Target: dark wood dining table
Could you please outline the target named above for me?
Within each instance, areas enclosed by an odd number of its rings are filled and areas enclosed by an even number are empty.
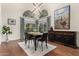
[[[42,36],[43,34],[44,33],[36,32],[28,32],[28,34],[32,35],[34,37],[34,41],[35,51],[37,50],[37,41],[36,43],[37,38]]]

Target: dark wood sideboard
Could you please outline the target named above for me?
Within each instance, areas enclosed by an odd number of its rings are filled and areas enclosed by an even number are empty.
[[[54,41],[64,45],[69,46],[75,48],[77,48],[76,41],[76,32],[74,31],[52,31],[48,32],[48,38],[50,41]]]

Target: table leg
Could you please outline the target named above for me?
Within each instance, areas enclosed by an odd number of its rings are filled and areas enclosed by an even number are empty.
[[[35,50],[36,51],[37,50],[36,39],[36,37],[34,41],[36,42],[34,42]]]

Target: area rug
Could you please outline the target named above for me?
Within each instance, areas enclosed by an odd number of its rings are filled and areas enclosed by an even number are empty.
[[[56,48],[58,46],[50,45],[52,44],[48,44],[47,43],[48,47],[47,49],[44,42],[43,46],[43,52],[42,49],[41,44],[40,42],[36,51],[34,49],[34,45],[35,44],[31,43],[29,49],[28,47],[28,43],[26,46],[24,42],[20,42],[18,43],[19,45],[25,52],[28,56],[42,56],[48,53]]]

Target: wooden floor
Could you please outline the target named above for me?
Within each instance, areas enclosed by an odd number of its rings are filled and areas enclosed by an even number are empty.
[[[7,43],[2,43],[0,47],[0,55],[3,56],[27,56],[27,54],[21,49],[17,43],[18,42],[20,41],[11,41]],[[51,51],[47,54],[44,56],[79,56],[79,49],[75,49],[62,45],[52,42],[49,42],[49,43],[57,46],[57,48]]]

